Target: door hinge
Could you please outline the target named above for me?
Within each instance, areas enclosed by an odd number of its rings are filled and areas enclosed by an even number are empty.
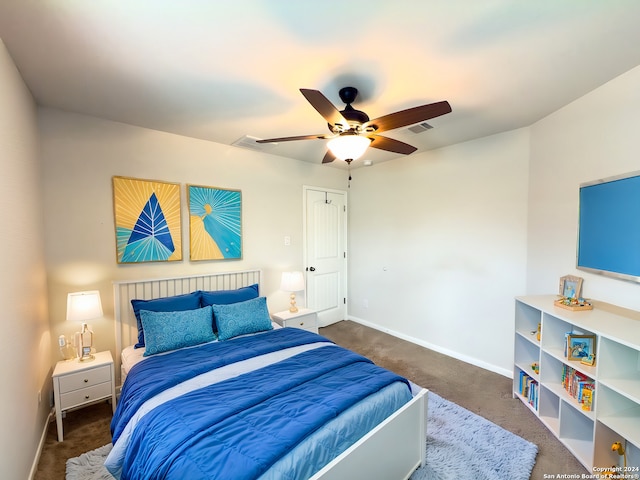
[[[344,297],[343,300],[343,304],[347,305],[346,304],[346,297]]]

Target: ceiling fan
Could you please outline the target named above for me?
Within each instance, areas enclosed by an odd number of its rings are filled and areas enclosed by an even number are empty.
[[[320,91],[308,89],[300,89],[301,93],[328,123],[330,134],[305,135],[257,140],[257,143],[272,143],[301,140],[322,139],[329,139],[328,150],[321,163],[329,163],[337,159],[343,160],[349,164],[354,160],[362,156],[369,146],[383,150],[406,155],[413,153],[417,148],[408,144],[379,134],[379,133],[422,122],[452,112],[451,107],[447,101],[443,101],[411,108],[386,115],[370,120],[366,113],[355,109],[351,105],[355,100],[359,91],[354,87],[343,87],[339,92],[340,99],[346,104],[345,108],[340,112]]]

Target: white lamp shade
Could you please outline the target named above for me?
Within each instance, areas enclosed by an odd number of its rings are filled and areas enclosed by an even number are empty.
[[[281,285],[280,289],[284,291],[293,292],[300,291],[304,290],[304,277],[302,272],[298,271],[291,272],[283,272],[282,276]]]
[[[336,158],[344,161],[348,159],[355,160],[361,157],[365,153],[371,142],[369,138],[355,134],[343,134],[330,140],[326,145]]]
[[[99,291],[90,291],[70,293],[68,294],[67,303],[67,321],[82,322],[92,319],[103,317],[103,313]]]

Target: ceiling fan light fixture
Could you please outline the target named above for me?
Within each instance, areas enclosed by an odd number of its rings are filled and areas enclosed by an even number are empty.
[[[327,144],[328,149],[322,160],[323,164],[332,162],[336,159],[344,161],[348,164],[362,156],[370,145],[373,148],[397,154],[408,155],[416,151],[416,147],[395,139],[378,134],[386,131],[417,124],[421,122],[420,127],[427,128],[426,120],[452,112],[451,107],[447,101],[442,101],[406,109],[370,120],[366,113],[355,109],[351,105],[357,95],[357,89],[353,87],[344,87],[339,93],[341,100],[347,104],[341,112],[319,91],[308,89],[299,90],[315,110],[324,118],[331,133],[330,135],[322,134],[284,137],[268,139],[256,140],[255,143],[274,143],[301,140],[319,140],[331,139]]]
[[[336,158],[344,161],[348,159],[351,160],[355,160],[361,157],[365,152],[371,143],[372,140],[370,138],[353,133],[344,133],[330,140],[327,144],[327,146],[331,152]]]

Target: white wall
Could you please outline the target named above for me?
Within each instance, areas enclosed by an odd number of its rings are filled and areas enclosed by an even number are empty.
[[[3,339],[0,351],[0,382],[3,392],[0,396],[0,410],[2,414],[2,426],[0,430],[0,462],[3,478],[22,479],[29,478],[49,413],[49,403],[51,364],[49,360],[52,343],[49,333],[46,299],[46,280],[44,260],[43,219],[35,103],[20,76],[2,41],[0,40],[0,147],[0,161],[2,168],[0,179],[0,223],[2,227],[0,238],[0,250],[4,252],[0,280],[1,329]],[[43,400],[38,402],[38,392]]]
[[[640,115],[640,67],[635,68],[527,128],[462,144],[355,171],[351,190],[350,273],[350,315],[356,320],[509,376],[512,359],[513,299],[515,295],[557,293],[559,277],[569,274],[584,277],[583,294],[587,297],[640,311],[640,285],[575,269],[579,186],[582,182],[639,170],[637,120]]]
[[[71,335],[79,326],[65,323],[67,292],[96,289],[101,293],[106,318],[92,322],[97,350],[109,349],[116,355],[113,327],[112,281],[208,272],[261,268],[264,274],[263,293],[268,296],[270,310],[277,311],[288,307],[288,294],[278,291],[281,271],[302,268],[302,186],[309,185],[346,190],[346,174],[342,170],[180,136],[51,109],[40,109],[39,114],[44,174],[44,201],[46,252],[52,334],[54,340],[59,334]],[[118,265],[116,259],[112,188],[113,175],[182,183],[182,228],[183,262]],[[186,183],[242,190],[243,259],[238,261],[209,261],[191,262],[189,258],[188,211],[186,201]],[[284,235],[291,236],[291,246],[284,246]],[[56,349],[51,360],[56,362],[60,358]]]
[[[640,67],[636,67],[535,124],[531,128],[531,140],[532,144],[530,178],[527,293],[558,293],[558,278],[564,275],[576,275],[584,278],[583,296],[634,309],[640,311],[640,284],[605,277],[576,269],[575,264],[578,217],[578,191],[580,183],[623,173],[640,170],[638,121],[640,114]]]
[[[352,318],[437,350],[507,375],[511,371],[513,334],[513,296],[524,293],[526,272],[526,245],[529,136],[526,128],[384,163],[354,171],[350,197],[349,312]]]

